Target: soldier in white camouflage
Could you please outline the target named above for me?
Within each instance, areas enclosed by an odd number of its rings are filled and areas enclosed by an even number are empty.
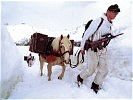
[[[88,55],[88,64],[87,68],[86,68],[82,71],[81,72],[77,77],[77,80],[78,84],[83,84],[85,78],[87,78],[93,74],[96,70],[97,69],[97,72],[93,82],[92,81],[91,89],[93,89],[96,94],[100,88],[100,87],[102,84],[108,73],[107,59],[106,55],[107,57],[107,48],[105,47],[100,50],[97,48],[96,50],[88,49],[87,53]],[[102,39],[102,36],[108,34],[108,33],[112,33],[111,27],[112,25],[112,20],[114,20],[116,16],[117,16],[120,11],[120,9],[118,5],[116,4],[109,6],[106,12],[107,13],[104,13],[101,17],[96,19],[92,21],[89,27],[85,32],[81,42],[81,52],[84,53],[84,47],[86,40],[88,40],[91,36],[92,41],[96,41],[97,40]],[[103,22],[102,23],[98,29],[97,31],[97,28],[98,26],[101,21],[101,18],[103,18]],[[92,36],[93,34],[93,38]]]

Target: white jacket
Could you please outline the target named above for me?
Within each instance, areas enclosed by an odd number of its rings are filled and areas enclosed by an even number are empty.
[[[94,41],[98,40],[102,38],[102,34],[103,35],[110,33],[112,34],[111,29],[112,23],[108,21],[106,16],[104,13],[102,17],[104,19],[102,24],[101,25],[98,30],[97,29],[101,21],[101,17],[96,19],[92,21],[89,27],[84,34],[84,35],[81,42],[81,49],[83,50],[85,43],[86,39],[87,41],[89,37],[90,38],[92,35],[93,34],[94,34],[93,38],[93,42]],[[96,30],[96,33],[93,32],[95,32]]]

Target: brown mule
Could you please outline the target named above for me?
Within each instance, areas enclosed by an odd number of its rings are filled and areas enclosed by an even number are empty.
[[[62,71],[60,75],[59,74],[58,79],[62,80],[61,79],[63,78],[66,67],[65,64],[68,64],[70,60],[70,52],[72,48],[72,45],[70,40],[69,39],[69,35],[64,37],[63,36],[62,34],[60,37],[56,38],[53,40],[51,45],[53,50],[53,53],[49,55],[47,55],[39,53],[40,68],[41,74],[40,74],[42,77],[43,73],[43,68],[44,62],[47,62],[48,63],[47,67],[48,73],[48,81],[52,80],[51,79],[52,70],[52,66],[57,65],[63,66],[62,67]]]

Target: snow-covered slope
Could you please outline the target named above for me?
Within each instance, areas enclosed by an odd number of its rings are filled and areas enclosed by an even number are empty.
[[[111,40],[111,41],[108,48],[108,61],[112,77],[113,76],[118,77],[122,79],[129,80],[133,80],[133,76],[132,63],[133,60],[132,59],[133,54],[132,53],[132,31],[131,27],[129,27],[122,31],[124,33],[123,35],[118,37],[115,39]]]
[[[0,87],[1,85],[0,93],[2,98],[9,98],[7,97],[11,95],[10,94],[15,86],[19,81],[22,81],[23,71],[22,59],[20,59],[20,55],[18,50],[11,37],[9,33],[8,31],[7,33],[7,29],[6,26],[2,25],[1,38],[2,36],[1,41],[1,72],[0,76],[1,78],[0,83],[1,83]]]

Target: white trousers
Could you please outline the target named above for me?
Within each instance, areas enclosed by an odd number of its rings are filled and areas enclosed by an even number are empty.
[[[107,60],[107,56],[105,48],[104,50],[100,50],[97,52],[95,52],[90,49],[87,51],[88,61],[88,66],[84,69],[83,70],[80,74],[80,77],[84,79],[92,75],[96,70],[97,68],[97,72],[96,75],[94,79],[94,83],[99,84],[97,85],[102,85],[102,84],[104,80],[107,75],[108,71]]]

